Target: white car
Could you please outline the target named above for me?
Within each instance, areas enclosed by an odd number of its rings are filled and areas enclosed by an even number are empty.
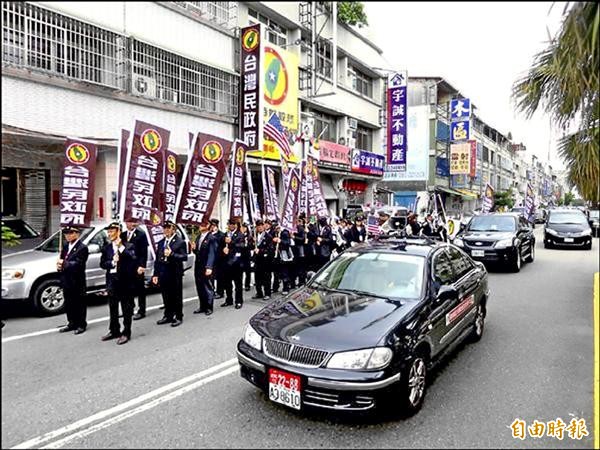
[[[61,313],[64,309],[64,299],[59,280],[59,274],[56,270],[56,264],[59,254],[59,231],[35,248],[2,257],[2,282],[1,293],[2,301],[29,301],[40,315],[52,315]],[[108,240],[105,229],[107,223],[94,223],[90,227],[82,229],[81,240],[88,246],[89,256],[86,267],[87,283],[87,293],[104,292],[106,271],[100,267],[101,248]],[[188,260],[183,264],[186,271],[193,266],[195,256],[192,251],[188,235],[184,227],[178,225],[178,234],[186,240],[188,252]],[[149,282],[153,269],[153,256],[149,248],[148,255],[148,262],[146,270],[146,278]]]

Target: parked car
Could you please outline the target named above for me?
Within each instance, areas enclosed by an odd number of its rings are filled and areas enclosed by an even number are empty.
[[[453,244],[460,247],[475,260],[488,263],[496,263],[509,266],[512,271],[519,272],[523,262],[533,262],[535,258],[535,238],[532,227],[524,217],[517,213],[497,213],[486,215],[475,216],[461,233],[454,239]]]
[[[34,248],[40,244],[44,240],[37,231],[24,220],[16,217],[7,217],[2,219],[2,225],[11,229],[13,233],[18,236],[18,245],[10,246],[2,245],[2,255],[12,254],[17,252]]]
[[[592,235],[595,237],[600,237],[600,210],[589,210],[589,214],[588,221],[592,230]]]
[[[547,211],[544,209],[537,209],[535,215],[535,223],[538,224],[542,224],[545,222],[547,214]]]
[[[321,408],[352,411],[369,410],[376,407],[402,409],[406,415],[414,414],[422,407],[426,393],[429,370],[466,338],[481,340],[489,295],[487,273],[483,264],[475,262],[463,251],[449,244],[421,239],[399,239],[394,238],[359,245],[348,249],[321,269],[305,286],[266,306],[251,318],[236,349],[242,377],[267,393],[270,400],[298,410],[306,408]]]
[[[61,313],[64,308],[64,300],[58,272],[56,272],[56,263],[59,253],[59,233],[58,231],[36,248],[8,255],[2,257],[2,281],[1,296],[3,301],[29,301],[39,315],[52,315]],[[89,256],[86,268],[87,282],[87,293],[93,293],[104,291],[105,287],[105,270],[100,267],[101,248],[108,240],[104,223],[94,223],[91,227],[83,228],[80,239],[89,247]],[[188,243],[188,260],[184,266],[186,270],[192,267],[194,258],[188,236],[184,228],[178,225],[178,232]],[[153,269],[153,254],[149,249],[146,273],[146,278],[149,282]]]
[[[592,248],[592,229],[589,224],[586,214],[579,210],[575,209],[557,209],[549,212],[544,229],[544,244],[545,248],[552,248],[556,246],[577,247],[589,250]]]

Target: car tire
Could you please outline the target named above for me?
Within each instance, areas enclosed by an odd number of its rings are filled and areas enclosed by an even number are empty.
[[[535,258],[535,241],[531,242],[530,253],[525,261],[530,263],[534,262]]]
[[[592,248],[592,243],[591,242],[583,248],[585,249],[583,250],[591,250]]]
[[[401,414],[405,417],[409,417],[414,415],[422,408],[427,390],[427,375],[428,359],[424,353],[421,352],[416,354],[410,361],[406,368],[401,375],[400,384],[400,400]]]
[[[485,326],[485,319],[486,311],[483,305],[479,304],[477,307],[476,315],[472,331],[470,337],[471,342],[476,342],[480,341],[483,335],[484,330]]]
[[[553,248],[552,244],[545,242],[544,243],[544,248],[547,249],[551,249]]]
[[[512,272],[516,273],[520,272],[522,263],[522,261],[521,250],[519,246],[516,251],[516,254],[512,261],[511,266]]]
[[[32,294],[32,302],[36,312],[42,316],[47,316],[61,314],[64,310],[64,297],[62,288],[58,279],[46,279],[37,285]]]

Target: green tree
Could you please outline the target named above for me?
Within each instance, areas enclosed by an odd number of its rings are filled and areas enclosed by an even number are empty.
[[[361,2],[338,2],[338,20],[344,23],[349,25],[361,27],[364,25],[368,25],[367,17],[364,11],[364,4]]]
[[[563,200],[563,202],[562,202],[564,206],[568,206],[572,204],[575,198],[575,195],[570,192],[566,192],[564,195]]]
[[[8,247],[12,247],[16,245],[20,244],[19,238],[20,236],[14,233],[11,228],[5,226],[3,221],[1,226],[2,232],[2,245]]]
[[[555,38],[550,40],[547,48],[536,55],[532,66],[528,74],[517,81],[513,87],[513,99],[516,103],[517,110],[524,112],[529,119],[540,107],[550,114],[553,123],[565,132],[571,127],[577,131],[565,135],[558,144],[559,155],[564,159],[568,172],[567,176],[569,183],[575,186],[584,199],[596,202],[600,201],[599,103],[600,73],[599,39],[600,11],[600,4],[593,2],[568,3],[563,12],[562,25]]]
[[[510,209],[513,207],[514,203],[512,188],[510,188],[506,191],[498,191],[494,192],[494,198],[495,210],[499,210],[503,207]]]

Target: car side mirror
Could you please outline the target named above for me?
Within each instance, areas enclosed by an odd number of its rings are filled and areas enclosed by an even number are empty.
[[[448,300],[454,299],[458,297],[458,291],[453,287],[449,285],[442,285],[439,290],[436,297],[436,303],[440,303],[444,302]]]
[[[88,250],[90,254],[100,253],[100,246],[97,244],[89,244],[88,246]]]

